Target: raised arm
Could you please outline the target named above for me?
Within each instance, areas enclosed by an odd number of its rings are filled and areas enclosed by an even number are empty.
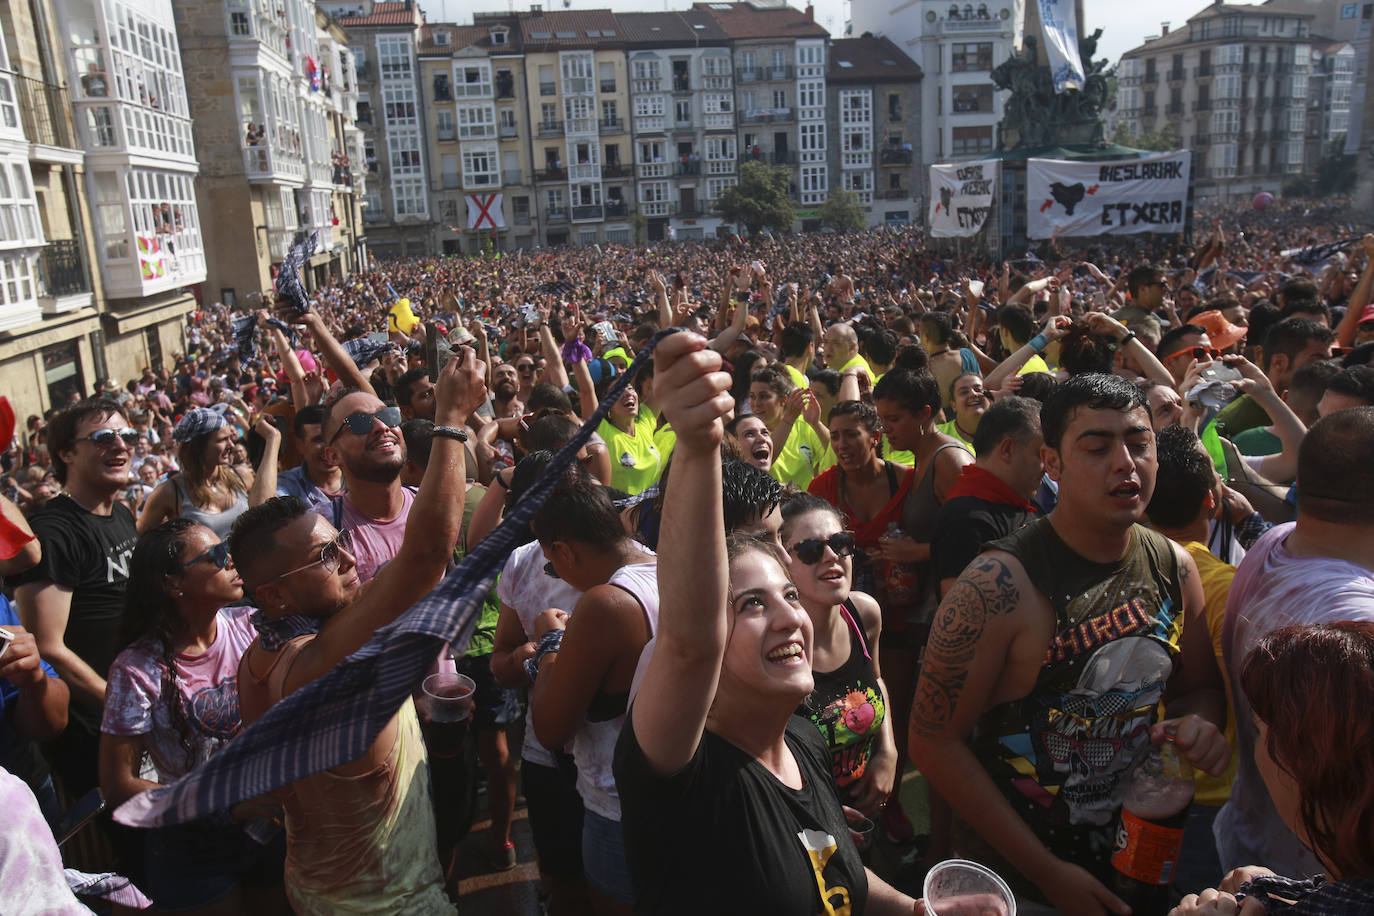
[[[1103,313],[1091,312],[1085,316],[1092,332],[1113,334],[1118,340],[1130,339],[1122,345],[1124,352],[1134,356],[1145,374],[1146,378],[1172,387],[1174,383],[1173,376],[1162,364],[1155,354],[1147,347],[1121,322]]]
[[[325,362],[346,386],[357,388],[375,395],[375,391],[369,381],[330,330],[319,314],[312,309],[304,315],[303,322],[311,332],[315,343]]]
[[[1348,300],[1345,314],[1336,330],[1337,345],[1341,347],[1349,347],[1353,345],[1361,314],[1371,299],[1371,293],[1374,289],[1374,234],[1366,234],[1361,241],[1366,260],[1365,266],[1357,283]]]
[[[286,688],[291,691],[324,675],[341,660],[367,642],[375,630],[395,620],[437,584],[459,538],[464,505],[465,453],[462,443],[447,437],[434,437],[428,466],[409,514],[404,539],[394,560],[382,568],[356,603],[334,615],[322,627],[317,638],[303,650],[288,675]],[[471,349],[464,346],[438,375],[435,424],[461,427],[466,417],[486,399],[485,370]]]
[[[650,270],[648,274],[648,281],[654,293],[655,302],[657,306],[659,326],[663,328],[671,327],[674,323],[672,312],[669,302],[666,283],[661,273],[656,270]]]
[[[546,320],[539,328],[539,334],[542,353],[545,359],[545,373],[548,381],[561,389],[565,389],[571,384],[564,364],[559,347],[550,327]]]
[[[1073,321],[1069,316],[1055,316],[1048,320],[1038,335],[1016,350],[984,377],[984,387],[990,390],[1000,389],[1005,381],[1013,376],[1034,356],[1043,350],[1049,343],[1062,337],[1072,327]]]
[[[676,560],[658,565],[660,612],[656,646],[631,712],[634,733],[651,767],[660,774],[676,773],[690,760],[702,737],[708,712],[716,691],[729,630],[728,607],[728,569],[723,522],[722,479],[719,449],[724,434],[721,419],[732,407],[729,375],[721,371],[721,356],[708,348],[704,337],[680,332],[659,343],[655,359],[655,390],[660,392],[662,411],[678,434],[660,529],[659,554]]]
[[[1274,433],[1279,439],[1282,447],[1280,453],[1264,456],[1258,466],[1259,473],[1270,481],[1281,483],[1294,480],[1297,474],[1298,454],[1307,430],[1303,422],[1278,394],[1263,371],[1253,363],[1239,356],[1224,357],[1226,363],[1242,373],[1244,379],[1232,383],[1236,388],[1252,397],[1267,413],[1273,425]]]
[[[729,326],[719,333],[708,345],[712,349],[722,353],[728,350],[744,332],[749,314],[748,304],[743,301],[736,303],[733,319]]]
[[[250,507],[255,507],[276,495],[277,485],[277,467],[282,435],[281,431],[264,416],[258,419],[254,429],[265,440],[265,446],[261,460],[257,468],[248,497]]]

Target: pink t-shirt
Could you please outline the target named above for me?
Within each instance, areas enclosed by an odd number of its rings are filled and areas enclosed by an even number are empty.
[[[242,729],[237,683],[239,661],[257,635],[249,620],[253,607],[230,607],[219,610],[215,642],[201,655],[178,654],[175,659],[176,679],[189,737],[195,753],[191,766],[199,766]],[[162,700],[163,677],[162,650],[158,642],[146,637],[135,642],[116,657],[109,672],[101,732],[119,736],[147,735],[146,744],[162,783],[170,783],[190,770],[180,737],[172,723],[167,703]]]
[[[403,507],[395,517],[388,521],[377,521],[362,514],[345,496],[342,502],[341,528],[350,530],[353,542],[355,559],[360,582],[365,583],[371,580],[380,568],[398,554],[403,542],[408,517],[416,494],[408,488],[403,488]],[[332,521],[332,505],[325,505],[316,509]]]

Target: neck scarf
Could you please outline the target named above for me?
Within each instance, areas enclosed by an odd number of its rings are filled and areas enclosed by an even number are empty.
[[[1031,512],[1038,512],[1037,508],[995,475],[975,464],[963,466],[960,476],[951,487],[946,497],[946,501],[961,496],[969,496],[995,503],[1013,506]]]

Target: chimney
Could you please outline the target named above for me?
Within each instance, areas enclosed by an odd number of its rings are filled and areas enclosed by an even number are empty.
[[[814,5],[809,2],[805,8],[805,14],[808,21],[814,22]]]
[[[1170,26],[1170,21],[1163,21],[1161,24],[1161,28],[1162,36],[1169,34]]]

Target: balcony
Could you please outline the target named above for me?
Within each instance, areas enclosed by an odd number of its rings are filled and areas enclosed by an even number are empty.
[[[739,121],[744,124],[757,123],[785,123],[793,121],[794,117],[792,108],[764,108],[754,109],[741,113]]]
[[[1155,85],[1158,81],[1158,75],[1157,71],[1149,71],[1144,76],[1142,81],[1144,85]]]
[[[1210,65],[1199,65],[1193,69],[1193,73],[1194,77],[1208,77],[1212,75],[1212,67]]]
[[[510,77],[503,79],[498,76],[496,83],[496,92],[495,96],[498,100],[503,99],[512,99],[515,97],[514,88],[514,78]]]
[[[686,205],[679,203],[673,206],[673,214],[681,218],[699,218],[705,214],[701,203],[693,203]]]
[[[756,68],[736,69],[735,77],[738,83],[756,82],[761,79],[761,71]]]
[[[514,139],[518,137],[518,129],[516,124],[502,124],[499,128],[499,135],[501,139]]]
[[[616,84],[614,80],[601,80],[599,84],[600,92],[604,94],[613,94],[616,90]]]
[[[546,212],[546,219],[550,222],[566,222],[569,218],[569,211],[565,208],[549,208]]]
[[[791,65],[769,67],[765,72],[766,79],[770,81],[782,81],[793,80],[795,77],[795,68]]]
[[[609,200],[603,205],[606,219],[627,217],[628,212],[628,208],[626,204],[623,200]]]
[[[673,173],[678,176],[697,176],[701,174],[701,165],[700,161],[689,161],[685,162],[679,161]]]
[[[875,197],[886,200],[903,200],[908,199],[911,195],[910,189],[894,188],[887,189],[875,192]]]
[[[73,239],[50,240],[39,256],[40,275],[48,297],[57,298],[91,293],[91,282],[82,257],[80,242]]]
[[[1193,104],[1193,109],[1195,112],[1200,111],[1207,111],[1211,110],[1211,103],[1210,99],[1200,99]]]
[[[567,181],[567,175],[566,170],[559,168],[550,168],[542,170],[535,170],[535,182],[560,181]]]
[[[541,96],[552,96],[556,94],[556,84],[551,82],[540,82],[539,87]]]
[[[755,151],[742,154],[739,158],[740,163],[744,163],[756,161],[774,165],[794,165],[798,162],[796,152],[780,151],[767,151],[760,149]]]
[[[690,93],[692,90],[689,77],[683,76],[674,76],[672,86],[672,92],[677,94],[686,93]]]
[[[1166,114],[1172,116],[1181,115],[1185,113],[1186,106],[1182,103],[1175,104],[1171,102],[1166,108]]]
[[[438,127],[436,133],[438,141],[443,142],[455,141],[457,138],[455,129],[451,126]]]
[[[594,181],[600,180],[601,171],[600,166],[593,162],[580,162],[571,165],[568,170],[569,180],[573,182]]]
[[[1180,82],[1186,80],[1186,70],[1182,68],[1168,70],[1167,79],[1172,82]]]
[[[530,215],[528,209],[522,210],[517,209],[514,214],[514,221],[517,226],[526,226],[530,225],[531,221]]]
[[[563,123],[560,121],[545,121],[538,124],[538,135],[542,137],[559,136],[563,135]]]
[[[1142,108],[1142,116],[1148,118],[1152,118],[1157,115],[1158,109],[1154,106],[1149,106]]]
[[[604,179],[617,178],[626,178],[630,177],[631,171],[629,167],[616,163],[603,165],[601,168],[601,176]]]
[[[913,158],[913,151],[909,149],[905,149],[883,148],[880,154],[880,164],[885,165],[911,165]]]
[[[604,213],[602,205],[598,204],[592,205],[574,205],[571,210],[572,222],[598,221],[604,219]]]
[[[599,123],[601,134],[606,134],[621,133],[625,131],[625,125],[623,120],[618,118],[612,118],[608,119],[601,119]]]
[[[503,184],[507,186],[517,186],[522,184],[522,171],[519,169],[504,169],[502,175]]]
[[[24,133],[31,142],[50,147],[75,148],[64,114],[71,109],[66,88],[15,74],[14,78]]]

